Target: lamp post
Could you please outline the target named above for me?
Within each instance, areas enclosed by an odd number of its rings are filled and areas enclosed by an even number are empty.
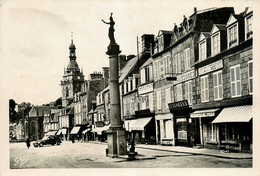
[[[108,131],[107,130],[108,147],[107,156],[111,156],[112,157],[120,155],[125,155],[126,153],[126,143],[125,130],[122,125],[121,121],[120,102],[119,86],[118,65],[118,56],[121,52],[119,49],[119,45],[115,42],[114,33],[114,28],[115,22],[113,21],[112,14],[114,13],[111,13],[110,20],[110,22],[106,22],[102,20],[105,24],[109,24],[110,26],[108,35],[110,40],[110,44],[109,45],[106,53],[109,57],[109,64],[110,78],[109,82],[110,90],[110,102],[111,100],[110,109],[110,121],[111,125]]]

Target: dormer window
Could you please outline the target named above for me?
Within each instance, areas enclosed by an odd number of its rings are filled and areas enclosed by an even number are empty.
[[[212,50],[212,55],[216,55],[216,54],[220,53],[220,34],[218,31],[217,33],[211,36],[211,42],[212,48],[211,46]]]
[[[230,48],[234,46],[238,45],[238,25],[237,23],[229,27],[228,28],[228,47]]]
[[[200,61],[207,59],[206,58],[206,39],[202,41],[199,43],[199,57]]]
[[[163,35],[159,37],[158,39],[159,53],[161,50],[162,52],[164,48],[164,44]]]
[[[253,33],[252,28],[252,19],[253,15],[249,15],[251,16],[246,17],[245,22],[245,33],[246,31],[245,35],[246,39],[247,39],[251,38]]]

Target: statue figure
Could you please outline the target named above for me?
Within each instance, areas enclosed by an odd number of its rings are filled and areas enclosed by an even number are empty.
[[[112,17],[113,13],[111,13],[110,20],[110,22],[105,22],[102,18],[102,22],[106,24],[109,24],[110,25],[109,29],[108,36],[110,40],[110,44],[116,44],[114,36],[114,33],[115,29],[114,28],[115,22],[114,22]]]

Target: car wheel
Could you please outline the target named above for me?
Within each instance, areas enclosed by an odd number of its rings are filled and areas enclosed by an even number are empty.
[[[60,142],[57,142],[57,145],[60,145]]]
[[[38,145],[41,147],[43,147],[43,144],[41,143]]]
[[[34,144],[34,147],[38,147],[38,145],[36,144]]]

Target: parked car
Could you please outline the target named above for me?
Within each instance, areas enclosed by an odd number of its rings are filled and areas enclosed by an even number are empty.
[[[59,136],[52,135],[50,136],[46,136],[40,140],[39,140],[34,143],[33,142],[34,147],[39,147],[37,146],[42,147],[44,145],[55,145],[55,144],[59,145],[61,144],[61,140],[60,140]]]

